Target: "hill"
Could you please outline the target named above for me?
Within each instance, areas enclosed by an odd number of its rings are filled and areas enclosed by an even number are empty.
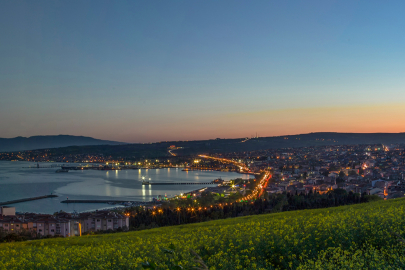
[[[0,244],[0,269],[48,269],[52,268],[65,269],[143,269],[142,264],[148,262],[151,269],[182,269],[174,266],[181,265],[185,270],[197,266],[204,269],[190,249],[196,252],[210,269],[405,269],[405,260],[400,235],[404,236],[405,214],[405,198],[363,204],[312,210],[304,210],[235,218],[187,225],[160,228],[143,231],[79,237],[63,239],[38,240],[29,242]]]
[[[315,146],[342,145],[371,144],[405,144],[405,133],[345,133],[323,132],[318,133],[315,133],[292,135],[268,137],[263,137],[247,139],[220,139],[204,141],[177,142],[175,146],[180,146],[184,148],[175,152],[179,154],[192,154],[204,152],[213,153],[240,152],[268,149],[283,148],[308,147]]]
[[[0,152],[4,152],[19,151],[39,149],[64,147],[71,146],[98,145],[118,145],[123,143],[112,141],[93,139],[95,138],[81,136],[61,135],[57,135],[55,136],[36,136],[28,137],[4,138],[0,138]]]
[[[78,146],[54,149],[49,153],[56,156],[67,154],[80,154],[84,153],[93,154],[101,154],[115,158],[139,159],[140,158],[157,158],[171,156],[168,152],[168,148],[173,145],[180,149],[171,151],[179,156],[185,156],[206,153],[210,154],[221,153],[241,152],[268,149],[318,146],[339,145],[372,144],[405,144],[405,133],[311,133],[305,134],[269,137],[263,137],[247,139],[243,138],[239,139],[219,139],[192,141],[174,141],[139,144],[133,144],[93,146]]]

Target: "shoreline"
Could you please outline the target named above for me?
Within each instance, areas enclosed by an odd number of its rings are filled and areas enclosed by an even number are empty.
[[[68,173],[63,174],[53,173],[56,169],[43,169],[38,171],[31,169],[24,169],[20,167],[34,166],[38,163],[31,162],[13,162],[8,161],[1,163],[0,172],[10,173],[11,178],[17,177],[15,181],[8,180],[0,181],[0,197],[5,201],[31,197],[36,197],[45,194],[39,194],[24,183],[31,183],[47,193],[52,193],[60,197],[41,201],[23,202],[19,204],[15,204],[17,212],[27,212],[51,214],[61,210],[70,213],[75,210],[81,212],[118,207],[126,207],[118,204],[113,205],[92,203],[76,203],[76,206],[59,203],[67,197],[72,200],[91,199],[99,199],[105,201],[142,201],[142,205],[154,205],[153,197],[157,199],[166,195],[170,199],[174,198],[182,193],[188,194],[197,192],[208,185],[159,186],[155,186],[143,188],[137,180],[141,181],[141,176],[151,177],[153,181],[187,182],[208,182],[220,177],[226,180],[239,178],[248,179],[248,175],[243,176],[236,172],[201,171],[184,172],[175,168],[149,168],[140,168],[139,172],[130,168],[124,171],[112,172],[72,171],[70,176]],[[50,164],[40,163],[40,166],[61,164],[50,162]],[[93,185],[98,189],[92,190]]]

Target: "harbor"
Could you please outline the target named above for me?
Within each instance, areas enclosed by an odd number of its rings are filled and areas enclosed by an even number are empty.
[[[240,177],[249,178],[235,172],[199,171],[182,172],[182,168],[170,168],[155,170],[133,170],[129,169],[117,170],[106,170],[78,169],[67,172],[55,173],[55,170],[63,168],[25,169],[21,167],[37,166],[37,162],[6,162],[0,162],[0,174],[4,177],[0,178],[0,202],[15,203],[19,212],[52,213],[63,211],[70,213],[74,211],[82,212],[128,205],[145,203],[152,204],[153,200],[166,195],[170,198],[206,187],[215,187],[215,184],[211,184],[213,180],[221,178],[226,181]],[[160,184],[142,185],[143,180],[153,183],[169,183],[165,185]],[[59,197],[45,199],[45,194],[54,194]],[[21,200],[23,198],[38,198],[44,198],[31,201]],[[39,167],[54,165],[49,163],[39,163]],[[60,203],[68,197],[70,203]],[[73,168],[81,165],[77,164],[68,164]],[[170,183],[192,183],[194,184],[171,184]],[[65,164],[59,164],[64,166],[69,167]],[[72,200],[82,200],[77,202]]]
[[[62,165],[55,164],[48,166],[39,165],[39,164],[38,162],[35,166],[21,167],[27,169],[27,168],[30,169],[42,169],[55,168],[62,167]]]

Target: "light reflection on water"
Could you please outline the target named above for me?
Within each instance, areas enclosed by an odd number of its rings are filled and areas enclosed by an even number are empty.
[[[109,185],[106,185],[105,187],[106,191],[106,195],[109,196],[111,196],[111,190]]]
[[[141,184],[142,176],[157,182],[208,182],[220,177],[224,179],[247,178],[250,176],[229,172],[199,171],[186,172],[176,169],[140,170],[102,171],[90,170],[70,171],[66,173],[55,173],[57,168],[35,169],[25,169],[21,167],[35,166],[37,163],[25,162],[4,162],[0,163],[0,202],[44,195],[52,193],[60,197],[15,204],[17,211],[24,212],[31,212],[52,213],[61,210],[69,212],[74,210],[83,211],[106,208],[110,205],[106,204],[65,204],[59,202],[69,197],[70,200],[79,199],[88,199],[150,201],[154,197],[165,194],[169,197],[204,187],[203,185],[184,186],[180,185],[150,186],[146,187]],[[40,166],[49,166],[54,163],[44,163]]]

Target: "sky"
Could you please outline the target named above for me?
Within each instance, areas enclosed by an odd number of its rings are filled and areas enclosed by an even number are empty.
[[[253,135],[274,136],[315,132],[405,132],[405,15],[405,1],[332,1],[138,1],[18,1],[0,0],[0,137],[70,134],[127,142],[145,142],[249,137]]]

